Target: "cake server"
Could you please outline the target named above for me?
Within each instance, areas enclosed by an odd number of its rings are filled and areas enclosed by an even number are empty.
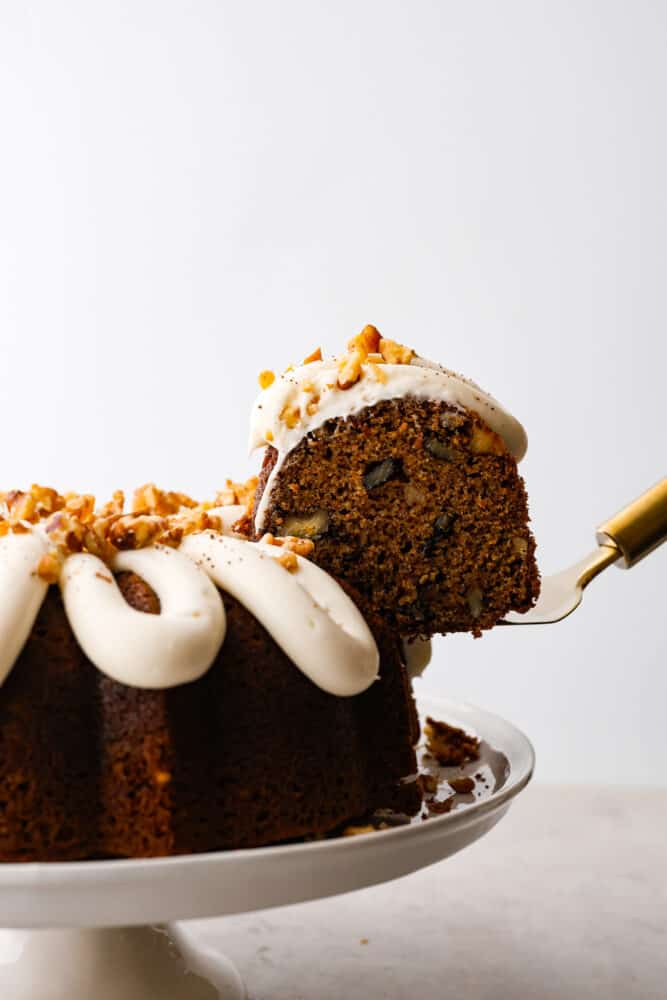
[[[628,570],[667,539],[667,477],[654,486],[598,527],[596,534],[598,546],[581,560],[562,572],[542,579],[540,596],[535,606],[526,613],[510,612],[500,624],[516,625],[553,623],[562,620],[573,612],[581,604],[584,588],[609,565],[615,564]]]

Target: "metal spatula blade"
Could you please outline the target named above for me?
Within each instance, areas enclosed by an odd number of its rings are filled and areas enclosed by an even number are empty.
[[[510,625],[545,624],[560,621],[576,610],[581,602],[585,587],[603,570],[614,562],[623,568],[630,568],[667,539],[667,477],[600,526],[597,532],[598,547],[586,557],[562,572],[542,579],[540,596],[535,606],[524,614],[512,612],[500,623]]]

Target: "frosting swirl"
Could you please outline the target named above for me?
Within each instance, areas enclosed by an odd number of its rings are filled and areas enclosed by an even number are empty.
[[[378,676],[379,654],[372,634],[356,605],[330,576],[304,558],[296,555],[297,569],[293,574],[275,561],[283,554],[280,548],[209,530],[186,535],[178,549],[158,544],[131,551],[117,552],[109,565],[87,551],[67,556],[59,578],[65,611],[81,648],[98,669],[119,683],[146,689],[164,689],[197,680],[211,667],[224,641],[226,624],[223,598],[217,586],[237,598],[261,623],[298,668],[320,688],[336,696],[353,696],[367,689]],[[40,525],[33,525],[23,533],[11,533],[0,538],[0,685],[9,673],[28,638],[49,586],[36,572],[37,564],[49,547]],[[150,585],[160,600],[161,612],[155,616],[135,610],[124,600],[112,573],[122,571],[133,571]]]

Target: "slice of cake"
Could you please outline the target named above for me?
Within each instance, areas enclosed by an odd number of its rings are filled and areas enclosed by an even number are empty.
[[[276,379],[267,371],[259,378],[263,388],[252,412],[251,448],[267,445],[252,514],[254,537],[292,535],[316,541],[313,559],[330,573],[354,585],[366,608],[380,615],[404,637],[461,631],[478,634],[496,624],[510,611],[527,611],[538,597],[539,581],[524,485],[516,467],[528,445],[523,427],[493,398],[470,381],[416,355],[412,350],[384,338],[370,325],[349,343],[346,354],[324,361],[318,351]]]

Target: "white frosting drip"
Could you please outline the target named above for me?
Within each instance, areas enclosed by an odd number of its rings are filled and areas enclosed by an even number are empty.
[[[299,669],[323,690],[338,696],[352,696],[365,691],[378,676],[379,654],[371,632],[355,604],[331,577],[306,559],[297,556],[298,570],[292,574],[275,561],[282,553],[281,547],[251,543],[209,532],[188,535],[182,542],[181,550],[193,559],[222,588],[242,603],[270,633],[276,642]]]
[[[271,492],[285,457],[308,434],[332,418],[345,418],[381,401],[407,396],[443,402],[475,412],[502,438],[511,454],[519,461],[527,450],[527,438],[523,426],[491,396],[472,382],[427,360],[416,357],[409,365],[381,364],[377,373],[369,363],[362,366],[363,376],[347,390],[337,388],[338,359],[311,363],[285,373],[276,379],[268,389],[262,391],[254,405],[251,416],[250,450],[270,443],[278,450],[278,457],[267,482],[255,518],[255,529],[260,531],[264,523]],[[298,410],[299,420],[291,429],[280,416],[286,406]]]
[[[11,533],[0,539],[0,685],[4,682],[27,640],[49,586],[35,574],[35,568],[47,549],[47,545],[37,533],[30,532],[22,534]]]
[[[208,670],[218,653],[224,639],[226,624],[224,608],[219,592],[207,577],[184,555],[164,546],[118,553],[112,565],[114,572],[129,571],[138,574],[157,594],[161,607],[160,614],[146,614],[131,607],[124,598],[109,568],[98,557],[85,553],[72,555],[64,562],[60,583],[65,607],[73,632],[86,655],[101,671],[119,683],[147,689],[165,689],[196,680]]]
[[[291,573],[275,561],[284,553],[281,547],[252,543],[230,532],[244,507],[216,509],[229,536],[207,531],[185,537],[178,551],[161,545],[117,553],[110,567],[90,553],[69,555],[62,568],[60,583],[66,614],[82,651],[99,670],[121,684],[148,689],[165,689],[196,680],[210,668],[224,641],[226,620],[222,598],[215,584],[232,594],[258,619],[297,667],[320,688],[336,696],[353,696],[367,689],[378,676],[379,654],[372,634],[355,604],[333,578],[307,560],[297,556],[298,571]],[[9,674],[31,631],[49,586],[36,574],[37,564],[50,545],[39,524],[22,534],[11,533],[0,539],[0,685]],[[131,607],[124,598],[112,574],[124,571],[134,572],[153,589],[160,601],[160,614],[148,615]]]

